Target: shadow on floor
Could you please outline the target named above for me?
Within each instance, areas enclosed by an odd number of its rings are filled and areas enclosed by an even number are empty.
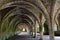
[[[11,37],[6,40],[38,40],[38,39],[31,37],[33,36],[27,35],[15,35]]]

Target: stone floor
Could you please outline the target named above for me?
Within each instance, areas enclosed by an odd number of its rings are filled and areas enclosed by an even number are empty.
[[[38,36],[35,38],[34,38],[27,33],[25,32],[23,32],[19,34],[9,38],[8,40],[39,40],[40,38],[40,36]],[[44,35],[43,38],[43,40],[49,40],[49,35]],[[55,38],[54,36],[55,40],[60,40],[60,36],[55,36]]]

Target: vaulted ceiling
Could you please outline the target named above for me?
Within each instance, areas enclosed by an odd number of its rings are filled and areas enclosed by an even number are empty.
[[[13,28],[16,28],[17,25],[21,23],[25,23],[26,25],[29,25],[30,27],[35,27],[31,25],[35,25],[36,22],[36,20],[39,24],[41,19],[42,20],[41,18],[43,18],[45,20],[46,19],[47,21],[51,20],[51,17],[54,20],[58,19],[56,18],[60,12],[60,5],[59,4],[60,4],[60,0],[0,0],[0,28],[2,29],[0,30],[3,34],[7,32],[7,30],[9,31],[14,31]],[[43,21],[42,22],[44,23]],[[44,16],[42,17],[42,16]],[[12,29],[10,30],[10,29]],[[8,29],[7,29],[8,28]],[[8,34],[8,33],[7,34]]]

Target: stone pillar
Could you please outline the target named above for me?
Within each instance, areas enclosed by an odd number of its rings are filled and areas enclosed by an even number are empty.
[[[37,31],[36,22],[35,20],[34,31],[34,37],[38,36],[37,35]]]
[[[0,15],[0,37],[2,33],[1,30],[1,13]]]
[[[54,40],[54,29],[53,31],[54,24],[54,20],[51,19],[47,22],[49,23],[48,26],[49,30],[50,40]]]
[[[43,26],[41,22],[40,24],[40,29],[39,27],[40,31],[40,40],[43,40]]]
[[[42,18],[43,17],[41,13],[40,15],[40,22],[39,26],[40,34],[40,40],[43,40],[43,29]]]
[[[49,30],[50,40],[54,40],[54,29],[53,31],[54,25],[54,19],[53,15],[54,11],[54,6],[56,1],[55,0],[51,1],[53,0],[50,0],[50,6],[48,7],[50,7],[49,11],[51,11],[47,13],[49,13],[49,17],[47,21],[48,21],[48,26]]]
[[[32,25],[31,35],[34,37],[34,26]]]
[[[31,35],[34,36],[33,31],[34,33],[33,26],[32,28]]]

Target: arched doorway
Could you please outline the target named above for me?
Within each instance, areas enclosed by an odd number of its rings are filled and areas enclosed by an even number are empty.
[[[49,31],[47,21],[45,21],[44,26],[44,35],[48,35],[49,33]]]

